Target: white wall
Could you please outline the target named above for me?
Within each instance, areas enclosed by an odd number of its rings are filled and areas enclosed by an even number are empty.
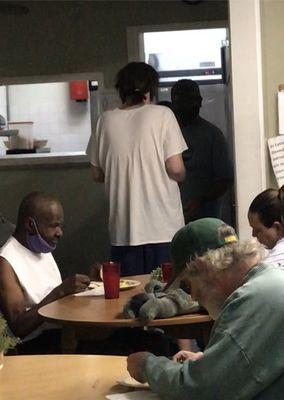
[[[7,112],[6,105],[6,87],[4,86],[0,86],[0,113],[6,120],[6,110]]]
[[[262,47],[263,53],[262,62],[263,60],[263,74],[265,122],[265,133],[267,138],[278,136],[278,120],[277,99],[278,85],[284,82],[284,48],[283,44],[284,30],[284,26],[283,22],[284,18],[284,4],[283,0],[260,0],[261,16]],[[268,187],[278,187],[272,168],[269,168],[270,175],[268,182]]]
[[[14,85],[8,86],[10,121],[33,121],[33,131],[35,139],[48,139],[47,147],[50,147],[52,152],[84,151],[91,133],[90,99],[86,102],[77,102],[70,99],[69,86],[69,82],[58,82],[54,83],[49,83]],[[2,145],[1,150],[3,155],[6,149]]]
[[[6,87],[4,86],[0,86],[0,115],[2,115],[5,119],[7,122],[7,115],[6,96]],[[4,148],[4,146],[3,141],[8,139],[4,137],[0,137],[0,154],[1,154]]]
[[[233,114],[235,158],[236,190],[237,203],[236,208],[238,230],[241,238],[251,238],[251,231],[247,219],[247,213],[250,203],[257,194],[266,188],[266,165],[267,150],[265,141],[263,109],[262,64],[259,0],[230,0],[230,29],[232,72]]]

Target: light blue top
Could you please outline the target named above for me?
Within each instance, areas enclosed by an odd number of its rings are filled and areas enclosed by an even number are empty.
[[[213,327],[209,343],[202,358],[196,361],[187,361],[182,364],[173,362],[166,358],[149,355],[144,361],[143,370],[152,390],[160,395],[163,400],[248,400],[252,399],[267,400],[283,400],[284,392],[284,274],[279,268],[264,264],[260,264],[252,269],[247,275],[245,283],[233,293],[226,301]]]

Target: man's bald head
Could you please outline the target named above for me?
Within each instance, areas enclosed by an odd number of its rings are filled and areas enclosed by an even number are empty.
[[[34,191],[25,196],[22,201],[20,205],[18,210],[17,225],[17,230],[22,229],[27,218],[32,218],[37,221],[42,220],[48,219],[50,215],[52,208],[56,205],[62,208],[60,201],[53,195],[46,193],[38,191]]]

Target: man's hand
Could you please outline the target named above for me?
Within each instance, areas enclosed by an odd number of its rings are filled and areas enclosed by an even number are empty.
[[[96,166],[92,166],[92,173],[93,179],[94,181],[99,183],[103,183],[105,179],[104,173],[101,168],[100,168]]]
[[[88,286],[90,282],[90,280],[88,276],[80,274],[75,274],[65,279],[59,287],[62,293],[63,292],[62,296],[75,293],[85,290]]]
[[[89,269],[89,277],[91,281],[102,281],[102,264],[101,264],[98,262],[93,262],[95,263],[91,265]]]
[[[203,352],[193,352],[189,351],[181,350],[173,356],[173,361],[181,363],[187,360],[195,361],[199,359],[203,356]]]
[[[141,369],[141,365],[144,360],[150,353],[146,352],[137,352],[130,355],[127,360],[127,369],[129,373],[133,378],[139,382],[144,383],[146,382],[146,380]]]

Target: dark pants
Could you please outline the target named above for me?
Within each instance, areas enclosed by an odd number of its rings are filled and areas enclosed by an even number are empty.
[[[149,351],[158,356],[171,356],[178,351],[177,345],[171,339],[168,335],[164,334],[161,330],[151,329],[145,331],[140,328],[122,328],[115,331],[109,338],[102,340],[79,340],[76,350],[76,354],[91,354],[114,355],[128,355],[136,351]],[[34,339],[19,344],[16,349],[9,351],[7,355],[21,355],[44,354],[58,354],[62,353],[61,348],[61,329],[44,331],[41,335]]]
[[[111,260],[117,262],[121,263],[121,276],[138,275],[147,274],[151,272],[156,268],[162,263],[170,261],[170,243],[159,243],[155,244],[148,244],[137,246],[111,246]]]
[[[140,328],[119,328],[110,337],[104,340],[100,341],[86,340],[78,342],[76,353],[83,354],[119,355],[127,356],[138,351],[148,351],[158,356],[162,356],[171,357],[178,351],[178,347],[175,341],[173,340],[161,330],[152,328],[146,331]]]
[[[35,354],[61,354],[61,329],[54,329],[52,330],[48,330],[44,331],[41,335],[33,339],[26,342],[19,343],[16,348],[14,353],[13,350],[10,354],[26,355]]]

